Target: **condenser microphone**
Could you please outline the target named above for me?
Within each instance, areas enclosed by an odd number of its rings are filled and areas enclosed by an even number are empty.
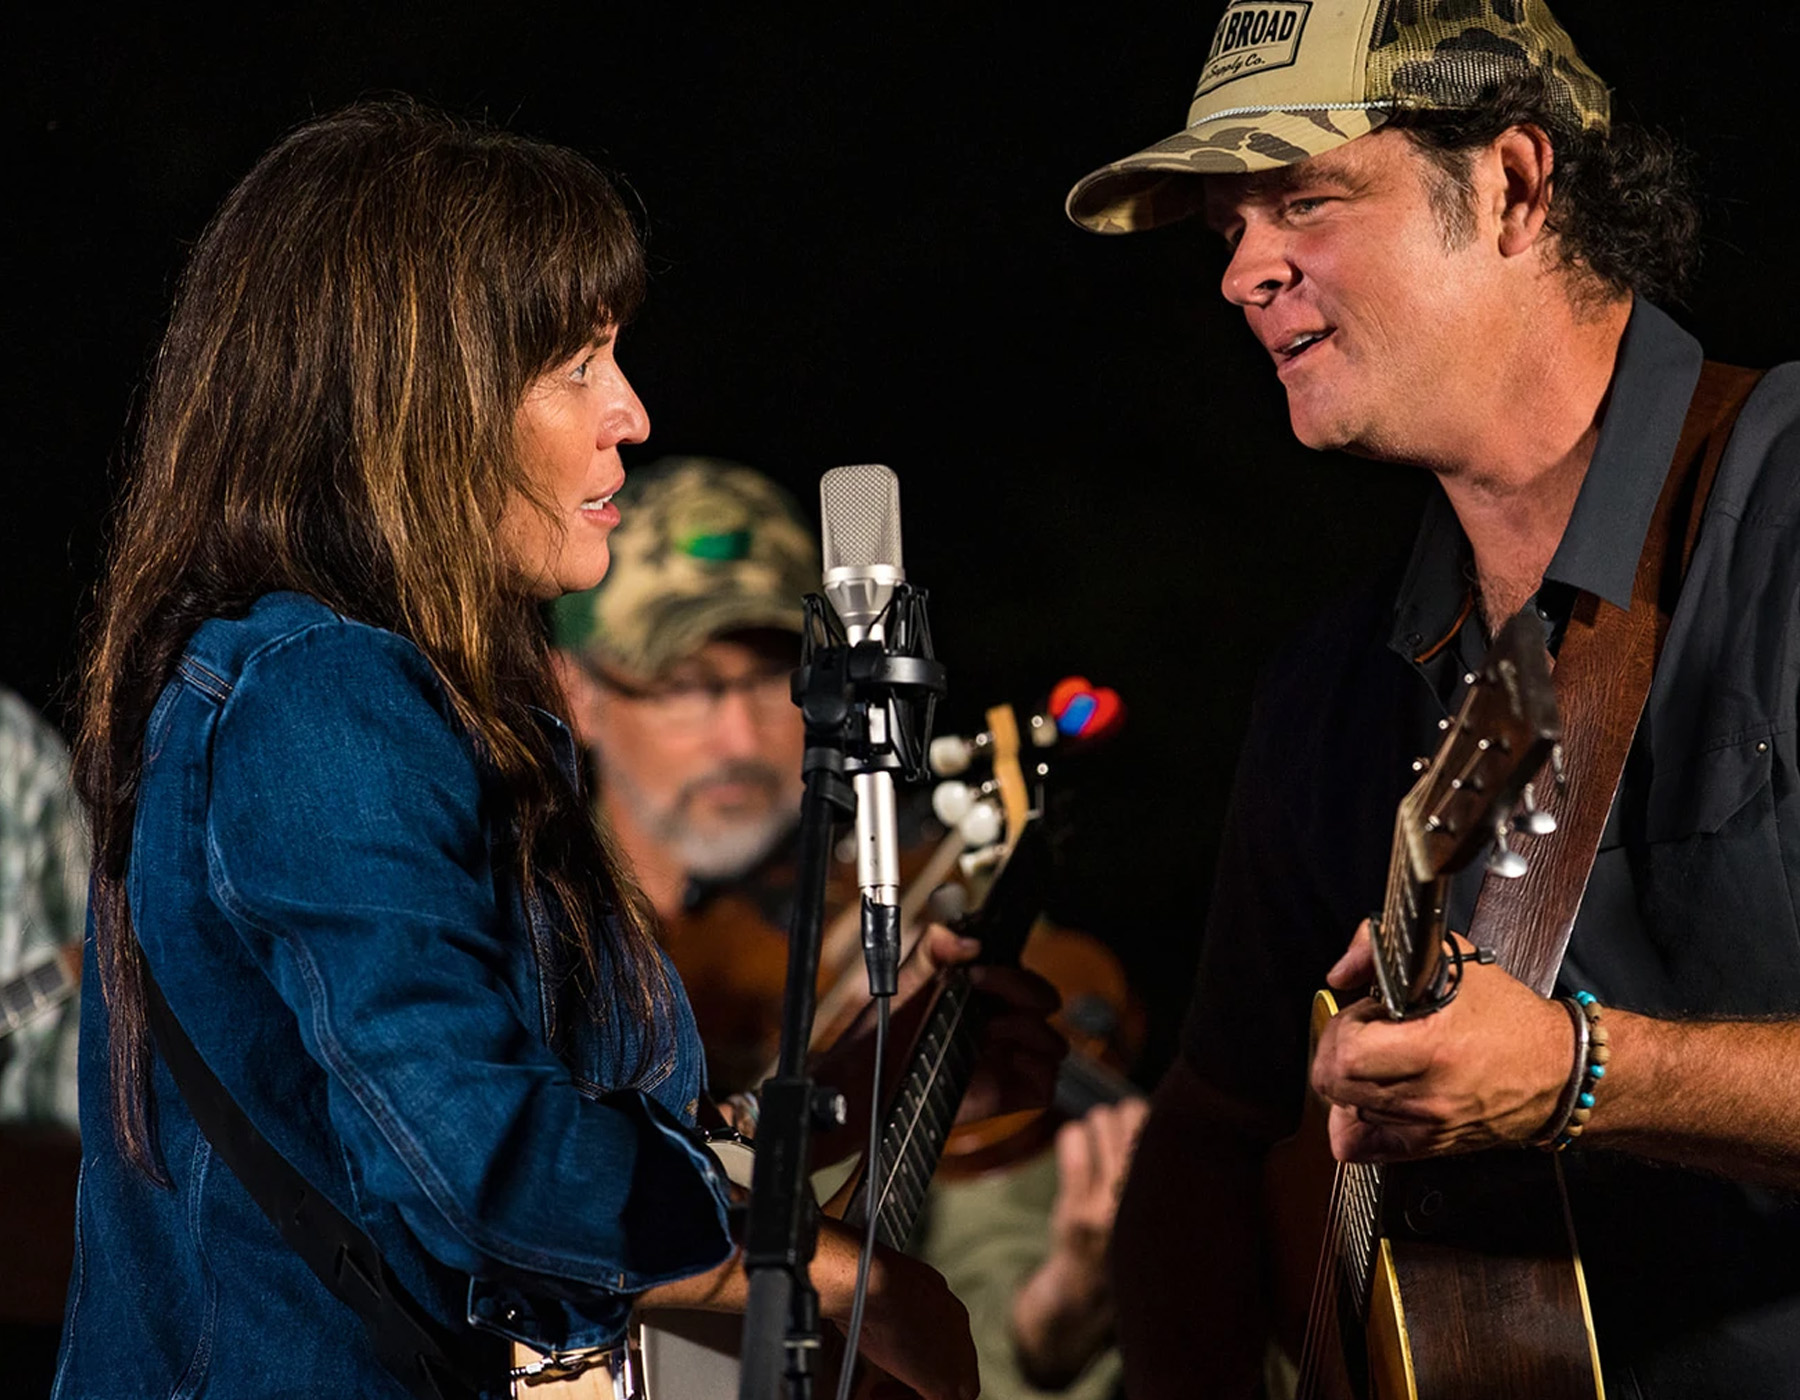
[[[833,468],[824,474],[820,482],[823,556],[823,592],[843,622],[852,645],[867,639],[882,640],[878,619],[892,597],[896,585],[904,581],[898,479],[891,470],[878,464]]]
[[[868,641],[888,645],[882,618],[898,584],[903,583],[898,479],[887,467],[873,464],[838,467],[826,472],[820,482],[823,558],[823,592],[837,614],[852,645]],[[890,995],[896,990],[900,942],[900,877],[894,776],[887,768],[874,768],[852,773],[857,803],[855,826],[858,878],[862,896],[862,942],[873,997]],[[869,747],[877,751],[892,745],[895,718],[890,705],[869,706]]]

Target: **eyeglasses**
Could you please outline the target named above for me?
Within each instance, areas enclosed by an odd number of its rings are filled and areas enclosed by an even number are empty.
[[[742,694],[754,718],[760,723],[772,722],[792,709],[789,669],[757,669],[736,677],[702,676],[649,686],[637,686],[609,673],[596,671],[596,678],[611,692],[651,709],[659,721],[675,728],[697,729],[715,721],[727,695]]]

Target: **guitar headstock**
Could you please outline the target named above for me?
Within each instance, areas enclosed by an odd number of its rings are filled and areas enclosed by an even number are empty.
[[[1540,622],[1523,612],[1502,628],[1475,674],[1456,717],[1444,722],[1445,738],[1401,803],[1396,820],[1394,862],[1376,946],[1378,982],[1390,1014],[1398,1016],[1415,1007],[1435,984],[1442,950],[1424,892],[1470,863],[1489,843],[1498,843],[1493,868],[1503,875],[1524,874],[1525,862],[1505,846],[1505,833],[1528,787],[1559,741],[1562,732]]]
[[[933,793],[934,811],[947,828],[960,834],[966,847],[965,874],[970,863],[999,864],[1015,844],[1028,822],[1041,814],[1042,788],[1051,771],[1047,751],[1083,749],[1117,732],[1126,713],[1116,690],[1095,686],[1083,676],[1071,676],[1057,683],[1043,706],[1021,721],[1011,706],[996,706],[985,713],[986,730],[972,737],[945,735],[932,741],[928,760],[937,783]]]
[[[937,781],[932,797],[935,814],[963,848],[958,859],[962,882],[957,898],[978,906],[1002,867],[1010,861],[1023,836],[1043,815],[1046,787],[1056,755],[1085,749],[1117,731],[1124,719],[1124,707],[1117,693],[1078,676],[1059,681],[1044,704],[1023,715],[1005,704],[986,711],[984,730],[971,737],[942,735],[930,745],[929,762]]]

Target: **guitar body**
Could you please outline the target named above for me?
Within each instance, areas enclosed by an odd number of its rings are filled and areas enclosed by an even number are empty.
[[[1374,1167],[1331,1166],[1326,1105],[1309,1091],[1299,1133],[1272,1153],[1264,1187],[1277,1246],[1275,1299],[1284,1347],[1304,1336],[1301,1395],[1341,1400],[1605,1400],[1591,1315],[1557,1158],[1533,1152],[1491,1152]],[[1374,1228],[1367,1245],[1329,1229],[1334,1210]],[[1319,992],[1312,1009],[1314,1042],[1337,1007],[1330,992]],[[1361,1259],[1366,1267],[1366,1302],[1356,1279]],[[1298,1277],[1312,1277],[1310,1295]]]
[[[1559,1162],[1545,1153],[1492,1152],[1406,1164],[1384,1171],[1382,1245],[1391,1258],[1391,1281],[1409,1373],[1416,1377],[1415,1394],[1426,1398],[1449,1394],[1474,1400],[1527,1395],[1548,1400],[1603,1400],[1604,1394],[1584,1278],[1570,1223]]]

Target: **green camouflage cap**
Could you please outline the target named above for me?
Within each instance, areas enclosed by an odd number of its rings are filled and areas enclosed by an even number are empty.
[[[616,497],[622,520],[610,535],[610,565],[605,579],[595,589],[563,596],[551,606],[553,642],[631,678],[650,681],[721,633],[756,627],[801,632],[803,594],[820,589],[820,549],[792,499],[769,479],[747,467],[713,458],[674,456],[632,472]]]
[[[1129,233],[1169,223],[1198,212],[1203,186],[1193,175],[1246,173],[1295,164],[1369,133],[1402,109],[1452,110],[1473,105],[1490,85],[1510,75],[1542,73],[1554,109],[1572,125],[1606,131],[1610,123],[1610,94],[1541,0],[1232,0],[1219,21],[1183,132],[1093,172],[1074,186],[1066,202],[1072,220],[1097,233]]]

